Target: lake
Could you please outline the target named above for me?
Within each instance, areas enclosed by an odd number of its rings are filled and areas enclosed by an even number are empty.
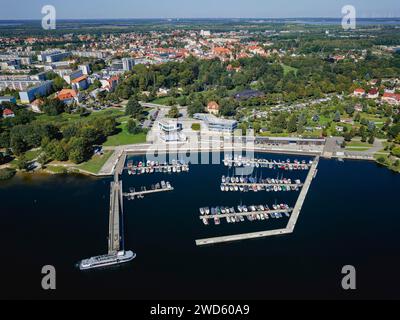
[[[278,228],[286,225],[287,219],[228,224],[204,226],[199,217],[199,208],[206,206],[228,206],[283,203],[293,206],[299,193],[233,193],[220,191],[221,175],[228,175],[228,169],[222,165],[192,165],[189,173],[130,176],[123,174],[124,191],[132,187],[148,186],[161,180],[170,181],[175,191],[151,195],[142,200],[125,201],[125,248],[138,253],[134,262],[117,268],[81,273],[74,265],[81,259],[107,252],[109,189],[111,178],[99,179],[80,176],[18,176],[10,181],[0,183],[2,261],[0,268],[3,278],[0,285],[0,298],[59,298],[200,299],[359,298],[400,298],[400,254],[400,210],[397,203],[400,187],[400,176],[372,162],[321,160],[317,177],[313,182],[296,226],[294,234],[204,247],[196,247],[195,239]],[[54,265],[57,271],[57,291],[47,293],[41,289],[41,268],[45,265]],[[357,291],[346,292],[341,289],[341,268],[346,265],[354,265],[357,271]],[[263,169],[256,172],[258,176],[275,178],[279,175],[304,180],[307,172],[286,172]],[[311,158],[265,154],[257,156],[278,160]],[[140,155],[133,160],[144,159]]]

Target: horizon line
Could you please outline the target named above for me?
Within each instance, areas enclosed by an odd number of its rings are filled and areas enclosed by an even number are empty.
[[[57,20],[104,20],[266,20],[289,19],[337,19],[341,21],[342,17],[320,16],[313,17],[309,17],[305,16],[305,17],[251,17],[173,17],[175,18],[169,17],[168,18],[162,17],[154,17],[132,18],[106,18],[102,17],[96,18],[57,18]],[[41,18],[25,18],[3,19],[0,18],[0,21],[41,21]],[[394,17],[385,17],[357,17],[357,19],[400,19],[400,16]]]

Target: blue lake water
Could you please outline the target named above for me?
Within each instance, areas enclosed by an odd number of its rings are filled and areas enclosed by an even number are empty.
[[[162,180],[170,181],[175,191],[151,195],[142,200],[125,201],[126,248],[137,252],[137,259],[132,263],[119,268],[80,273],[74,264],[83,258],[106,253],[107,249],[109,190],[110,179],[97,179],[78,176],[21,176],[0,184],[2,261],[0,271],[3,277],[0,289],[0,298],[112,298],[157,299],[222,298],[231,299],[326,298],[400,298],[400,211],[398,204],[400,176],[371,162],[341,162],[321,159],[317,177],[313,182],[294,233],[290,235],[196,248],[195,239],[278,228],[286,225],[287,219],[229,225],[225,221],[219,226],[204,226],[199,217],[199,208],[205,206],[230,206],[260,204],[286,203],[293,206],[299,193],[222,193],[219,188],[221,176],[229,173],[224,165],[193,165],[190,172],[176,175],[160,174],[144,176],[123,176],[124,188],[147,186]],[[41,291],[41,268],[45,265],[55,265],[57,272],[57,290],[52,293]],[[341,270],[344,265],[354,265],[357,270],[357,291],[348,293],[341,289]],[[285,173],[285,177],[305,179],[307,172]],[[263,169],[263,177],[276,177],[283,172]],[[270,159],[285,160],[290,156],[280,155],[258,155]]]

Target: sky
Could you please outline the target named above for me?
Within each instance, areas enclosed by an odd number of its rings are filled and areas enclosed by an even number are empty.
[[[353,5],[357,10],[357,16],[366,18],[379,17],[400,17],[400,0],[274,0],[142,0],[0,0],[0,20],[29,19],[41,19],[41,8],[45,5],[53,5],[57,11],[57,18],[62,19],[138,18],[282,18],[305,17],[341,17],[341,8],[346,5]]]

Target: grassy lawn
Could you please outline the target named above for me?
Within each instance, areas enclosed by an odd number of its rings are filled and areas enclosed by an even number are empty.
[[[26,156],[27,161],[32,161],[38,157],[41,153],[42,152],[39,148],[39,150],[33,150],[27,151],[25,154],[25,158]]]
[[[357,151],[362,152],[367,151],[371,148],[357,147],[346,147],[345,149],[348,151]]]
[[[102,110],[97,112],[93,112],[87,117],[82,117],[78,114],[74,114],[62,113],[61,115],[55,116],[51,116],[44,114],[38,116],[34,122],[37,123],[42,123],[47,124],[49,123],[64,124],[72,122],[78,122],[82,120],[95,118],[105,116],[105,115],[112,116],[116,116],[116,117],[125,115],[124,114],[124,112],[119,110],[111,109],[107,109],[109,110]]]
[[[369,144],[368,143],[355,140],[355,141],[348,142],[347,145],[348,148],[366,148],[367,150],[373,147],[373,145]]]
[[[284,64],[282,64],[282,66],[284,70],[284,74],[285,76],[290,72],[295,72],[293,73],[297,76],[298,69]]]
[[[113,152],[111,151],[105,151],[103,155],[101,156],[96,155],[92,157],[92,159],[87,162],[84,163],[77,166],[77,168],[86,171],[93,173],[98,173],[105,163],[111,156]]]
[[[67,168],[58,166],[51,166],[51,165],[46,167],[46,170],[55,174],[64,174],[68,172]]]
[[[375,154],[374,157],[377,162],[387,167],[392,171],[400,173],[400,159],[396,158],[393,159],[390,155],[385,155]],[[396,165],[398,161],[399,161],[399,165]],[[379,161],[381,159],[384,161]]]
[[[26,160],[30,162],[37,158],[41,154],[41,150],[39,149],[37,150],[31,150],[26,152],[25,155]],[[16,159],[13,160],[9,163],[13,166],[16,166],[18,161],[17,157]]]
[[[385,123],[387,120],[387,118],[385,117],[378,117],[378,116],[366,113],[361,113],[361,118],[363,118],[369,121],[376,122],[381,122]]]
[[[191,128],[192,128],[193,131],[200,131],[201,127],[202,126],[198,123],[193,123]]]
[[[171,97],[162,97],[158,98],[150,102],[151,103],[155,104],[164,105],[168,106],[168,103],[167,103]]]
[[[278,133],[274,134],[270,132],[262,132],[264,133],[260,133],[259,135],[265,137],[289,137],[292,136],[287,133]]]
[[[145,143],[146,141],[147,134],[143,133],[135,135],[131,134],[127,131],[126,124],[122,124],[117,127],[120,129],[122,129],[122,131],[116,135],[108,137],[107,141],[104,144],[104,146],[112,146],[127,145],[134,144]]]

